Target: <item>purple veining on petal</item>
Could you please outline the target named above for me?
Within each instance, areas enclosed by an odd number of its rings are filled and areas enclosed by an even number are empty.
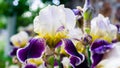
[[[93,65],[92,63],[92,68],[96,68],[94,67],[102,60],[104,53],[105,53],[109,50],[113,48],[114,48],[114,46],[106,41],[104,40],[98,39],[94,41],[91,46],[92,57]]]
[[[76,61],[77,63],[75,64],[80,65],[84,60],[85,59],[83,54],[78,53],[78,52],[75,47],[71,40],[67,39],[63,39],[65,46],[66,47],[64,47],[66,52],[70,55],[72,56],[71,58],[71,62],[72,62],[72,58],[74,59],[75,57],[80,59],[78,60],[80,61]],[[70,63],[72,64],[74,63],[72,63]],[[79,62],[79,63],[78,64],[78,62]],[[73,66],[74,66],[75,65],[73,65]]]
[[[111,46],[113,45],[111,44],[107,45],[104,45],[97,48],[92,51],[93,52],[98,54],[102,54],[106,53],[106,52],[114,47],[115,46]]]
[[[104,40],[98,39],[94,41],[91,45],[91,49],[93,52],[94,49],[104,45],[108,45],[111,44]]]
[[[65,28],[66,27],[62,26],[58,28],[57,31],[58,32],[64,30]]]
[[[38,67],[32,64],[26,64],[24,68],[36,68]]]
[[[46,46],[45,40],[40,38],[34,38],[30,40],[29,43],[26,47],[18,49],[17,54],[17,56],[20,62],[25,62],[26,59],[32,58],[36,58],[40,57],[45,49],[45,44]]]
[[[14,47],[10,53],[10,56],[16,56],[16,55],[18,48],[16,47]]]

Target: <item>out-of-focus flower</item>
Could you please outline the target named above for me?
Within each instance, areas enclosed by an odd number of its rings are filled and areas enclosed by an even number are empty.
[[[120,66],[120,42],[115,43],[113,44],[114,48],[112,48],[109,52],[105,53],[101,61],[97,66],[96,68],[119,68]]]
[[[92,59],[93,64],[92,62],[92,68],[96,68],[96,66],[102,59],[105,53],[106,53],[110,51],[110,49],[114,48],[114,45],[111,44],[104,40],[102,40],[98,39],[94,41],[91,45]]]
[[[28,37],[29,38],[27,33],[23,31],[19,32],[18,34],[14,35],[10,38],[11,43],[12,41],[13,46],[20,48],[20,47],[24,47],[28,41]]]
[[[110,42],[114,39],[116,39],[117,34],[117,30],[116,26],[115,26],[109,23],[111,22],[109,21],[108,17],[104,17],[103,15],[99,14],[98,16],[92,19],[91,24],[91,32],[90,33],[92,37],[93,41],[99,38],[99,39],[108,40],[106,41]]]

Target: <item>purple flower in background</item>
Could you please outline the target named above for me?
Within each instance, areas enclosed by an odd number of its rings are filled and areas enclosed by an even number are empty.
[[[34,38],[30,40],[28,45],[24,48],[22,48],[18,49],[17,54],[17,56],[20,62],[25,62],[27,59],[32,58],[36,58],[41,57],[41,56],[45,49],[45,44],[46,46],[45,40],[40,38]]]
[[[108,52],[110,49],[114,48],[114,46],[106,41],[104,40],[98,39],[94,41],[91,46],[92,57],[93,65],[92,63],[92,68],[96,68],[94,67],[102,60],[104,53]]]

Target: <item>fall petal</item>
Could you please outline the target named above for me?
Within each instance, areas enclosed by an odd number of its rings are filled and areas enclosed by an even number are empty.
[[[24,61],[30,58],[36,58],[40,57],[45,49],[45,44],[46,46],[45,41],[46,40],[39,38],[34,38],[30,40],[28,45],[24,48],[22,48],[18,49],[17,54],[17,56],[20,62],[26,62]]]

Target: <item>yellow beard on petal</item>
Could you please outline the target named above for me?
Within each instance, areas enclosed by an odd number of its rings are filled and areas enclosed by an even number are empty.
[[[32,58],[27,60],[28,62],[29,63],[34,64],[38,66],[42,64],[44,61],[40,58]]]
[[[81,53],[83,52],[85,48],[83,44],[79,41],[74,41],[74,44],[78,52]]]
[[[24,47],[26,45],[27,41],[28,40],[24,40],[20,41],[16,40],[12,42],[15,47]]]
[[[111,36],[107,34],[103,35],[91,34],[93,33],[89,34],[92,36],[92,41],[95,41],[97,39],[101,39],[105,40],[109,42],[113,41],[112,40]]]
[[[46,33],[45,35],[39,34],[39,38],[40,37],[45,39],[48,46],[50,47],[54,47],[57,43],[61,41],[61,39],[69,37],[66,35],[68,34],[67,31],[63,30],[63,31],[56,32],[55,34]]]

